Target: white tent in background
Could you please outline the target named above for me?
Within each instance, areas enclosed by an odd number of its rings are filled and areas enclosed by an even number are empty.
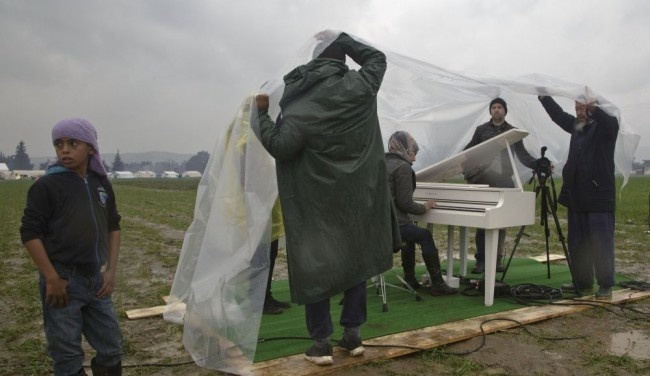
[[[161,175],[161,178],[179,178],[179,174],[177,172],[173,171],[163,171]]]
[[[6,163],[0,163],[0,179],[9,179],[11,173]]]
[[[10,175],[10,179],[30,179],[35,180],[45,175],[46,170],[13,170]]]
[[[134,174],[136,178],[155,178],[156,176],[155,172],[151,171],[143,170],[145,171],[138,171]]]
[[[114,171],[108,176],[112,179],[131,179],[135,178],[135,175],[130,171]]]
[[[232,119],[225,120],[220,125],[224,126],[198,187],[194,219],[186,234],[164,318],[170,321],[184,324],[184,345],[199,366],[239,374],[247,374],[255,354],[268,268],[271,212],[277,193],[274,163],[253,132],[257,119],[256,103],[247,98]],[[551,121],[538,101],[537,94],[551,95],[569,112],[573,112],[573,100],[596,99],[604,110],[618,118],[621,125],[616,148],[616,164],[618,172],[628,179],[639,137],[624,120],[618,108],[604,97],[582,84],[576,84],[537,74],[511,79],[504,79],[451,71],[379,48],[387,55],[388,66],[378,97],[378,112],[385,142],[395,130],[405,130],[412,134],[421,147],[415,167],[416,171],[456,154],[468,143],[476,127],[489,119],[488,104],[494,97],[502,97],[508,104],[507,122],[530,133],[523,142],[533,155],[539,156],[541,146],[547,146],[547,155],[559,171],[567,156],[569,136]],[[279,73],[259,90],[270,95],[270,116],[275,119],[279,111],[278,103],[284,88],[282,78],[290,70],[311,60],[315,45],[332,42],[339,33],[328,31],[313,36]]]
[[[199,178],[202,176],[201,172],[197,171],[186,171],[181,174],[181,176],[184,178]]]

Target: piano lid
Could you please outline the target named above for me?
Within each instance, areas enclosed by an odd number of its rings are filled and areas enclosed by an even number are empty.
[[[464,170],[470,170],[491,159],[504,149],[527,136],[528,132],[518,129],[512,129],[492,138],[430,166],[416,172],[416,181],[441,182],[447,180],[463,173]]]

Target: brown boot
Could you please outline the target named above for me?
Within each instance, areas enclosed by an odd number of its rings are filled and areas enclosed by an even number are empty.
[[[422,287],[418,281],[415,275],[415,252],[413,249],[403,248],[401,251],[401,256],[402,264],[404,275],[404,279],[412,289],[417,289]]]
[[[415,271],[414,268],[412,268],[408,270],[404,267],[403,266],[404,274],[404,279],[407,284],[412,288],[414,289],[418,289],[422,287],[422,286],[418,281],[415,275]]]
[[[451,295],[458,293],[458,289],[447,286],[444,282],[445,281],[439,281],[441,282],[434,283],[430,286],[429,291],[430,295],[434,296],[438,296]]]
[[[429,255],[423,255],[423,259],[430,277],[431,285],[429,288],[430,295],[435,296],[450,295],[458,293],[458,289],[452,288],[446,285],[441,275],[440,262],[439,258],[437,254]]]

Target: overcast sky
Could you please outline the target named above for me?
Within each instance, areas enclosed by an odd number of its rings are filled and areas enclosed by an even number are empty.
[[[30,157],[53,156],[50,135],[52,125],[64,117],[85,117],[97,126],[102,153],[164,151],[194,154],[201,150],[212,151],[218,134],[231,120],[243,98],[279,72],[311,35],[325,29],[342,30],[360,37],[379,47],[449,69],[503,78],[540,73],[589,86],[621,108],[624,119],[642,136],[636,159],[650,159],[650,1],[644,0],[437,0],[410,1],[301,0],[227,1],[205,0],[78,0],[72,1],[0,0],[0,152],[12,156],[19,141],[25,141]]]

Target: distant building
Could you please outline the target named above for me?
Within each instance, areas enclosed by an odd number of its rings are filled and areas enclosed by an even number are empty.
[[[179,178],[179,174],[177,172],[173,171],[163,171],[161,175],[161,178]]]
[[[135,175],[130,171],[115,171],[111,173],[109,177],[112,179],[130,179],[135,178]]]
[[[201,172],[197,171],[186,171],[182,173],[182,177],[185,178],[199,178],[202,176]]]
[[[138,171],[134,174],[136,178],[155,178],[156,176],[155,172],[151,171]]]
[[[13,170],[9,176],[9,179],[28,179],[35,180],[45,175],[45,170]]]
[[[5,180],[10,178],[11,173],[6,164],[7,163],[0,163],[0,180]]]

